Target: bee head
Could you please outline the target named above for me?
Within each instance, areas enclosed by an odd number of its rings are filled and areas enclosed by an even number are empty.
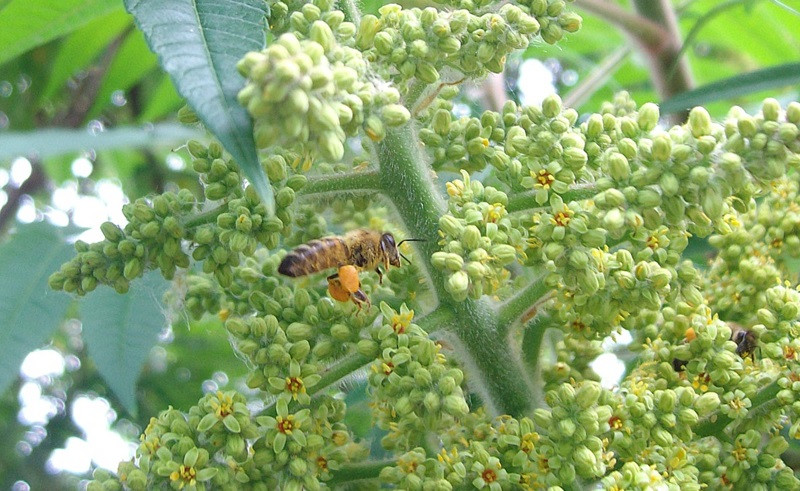
[[[385,258],[387,258],[389,264],[396,267],[400,267],[400,255],[394,238],[392,234],[387,232],[387,233],[382,234],[380,241],[380,246]]]

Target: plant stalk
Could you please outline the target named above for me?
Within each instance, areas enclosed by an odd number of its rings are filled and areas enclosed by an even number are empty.
[[[421,250],[419,255],[433,283],[433,289],[439,300],[439,309],[451,310],[455,321],[446,327],[458,337],[466,352],[466,367],[481,384],[490,404],[500,413],[519,416],[528,412],[533,406],[532,396],[519,382],[525,376],[520,366],[508,355],[509,347],[498,326],[495,309],[486,302],[469,300],[454,302],[445,288],[446,276],[431,265],[431,255],[438,250],[438,220],[446,211],[444,202],[435,188],[432,175],[421,153],[416,133],[410,124],[390,131],[387,136],[378,146],[381,185],[383,192],[392,202],[410,234],[428,240],[415,244]]]
[[[396,460],[384,460],[380,461],[371,461],[356,463],[345,464],[338,470],[334,474],[331,480],[327,481],[326,484],[331,487],[335,485],[353,481],[378,478],[382,469],[396,464]]]

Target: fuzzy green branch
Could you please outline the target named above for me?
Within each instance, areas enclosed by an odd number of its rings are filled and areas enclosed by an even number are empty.
[[[545,285],[539,277],[527,285],[523,290],[500,306],[497,313],[498,323],[501,329],[507,329],[515,322],[532,309],[536,307],[552,288]]]
[[[183,222],[183,226],[186,228],[193,228],[199,226],[216,222],[217,217],[228,210],[228,204],[223,204],[217,207],[198,214],[189,216]]]
[[[334,474],[331,480],[327,481],[326,484],[332,487],[336,485],[355,481],[378,478],[382,469],[396,465],[396,460],[383,460],[381,461],[371,461],[347,464],[341,466]]]
[[[341,10],[345,15],[345,20],[353,23],[357,25],[361,22],[361,12],[359,8],[356,0],[338,0],[337,4]]]
[[[309,179],[305,186],[297,192],[298,197],[307,196],[318,195],[330,193],[360,193],[378,190],[380,188],[379,175],[376,170],[366,170],[366,171],[347,173],[333,174]]]
[[[522,342],[521,344],[523,361],[529,370],[538,370],[541,347],[545,331],[552,325],[552,320],[549,316],[540,315],[535,317],[528,323],[524,327]]]
[[[701,437],[716,436],[721,435],[727,426],[734,420],[726,415],[718,412],[695,428],[694,433]],[[764,404],[774,400],[777,394],[781,389],[777,382],[778,381],[774,381],[760,390],[751,400],[752,405],[749,411],[752,412]]]
[[[440,303],[439,309],[450,310],[456,320],[448,329],[458,337],[466,351],[465,355],[467,366],[478,372],[473,380],[482,381],[482,387],[488,394],[497,412],[518,416],[529,411],[533,404],[532,395],[518,383],[525,378],[521,367],[509,360],[507,354],[509,348],[497,322],[496,312],[492,305],[484,300],[478,301],[469,300],[454,302],[445,288],[446,277],[431,264],[431,255],[437,251],[438,221],[445,211],[445,203],[435,188],[432,175],[421,153],[416,134],[410,124],[391,131],[378,146],[382,190],[391,200],[409,232],[415,236],[429,240],[416,245],[421,251],[420,256],[428,273]]]

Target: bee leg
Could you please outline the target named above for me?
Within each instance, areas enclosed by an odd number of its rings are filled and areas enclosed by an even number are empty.
[[[329,282],[339,277],[339,275],[338,273],[334,273],[326,278]]]
[[[376,267],[376,269],[375,270],[379,277],[379,284],[382,284],[382,280],[383,274],[380,268],[381,267]]]
[[[371,303],[368,297],[363,291],[359,289],[355,292],[353,292],[351,297],[352,301],[356,304],[358,308],[357,315],[361,312],[363,304],[366,303],[368,311],[371,307]]]

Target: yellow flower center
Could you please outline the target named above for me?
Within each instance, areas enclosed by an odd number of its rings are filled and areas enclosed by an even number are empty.
[[[298,393],[305,393],[306,391],[303,380],[299,377],[286,377],[286,390],[292,393],[293,399],[297,400],[296,399]]]
[[[280,416],[276,417],[278,431],[285,434],[291,434],[295,428],[294,417],[293,415],[288,415],[285,419]]]
[[[217,392],[216,399],[212,399],[211,403],[210,403],[216,414],[219,419],[224,419],[228,415],[233,414],[233,401],[232,397],[226,395],[221,392]]]
[[[481,476],[483,480],[487,483],[491,483],[497,480],[497,476],[496,472],[492,469],[485,469],[482,474]]]
[[[396,334],[400,334],[404,333],[410,324],[414,314],[414,310],[410,310],[410,311],[403,313],[393,315],[392,320],[392,328]]]
[[[537,175],[531,172],[531,176],[537,180],[536,188],[549,189],[551,184],[555,181],[555,177],[548,171],[544,169],[539,170]]]
[[[193,467],[181,465],[179,470],[175,471],[170,474],[170,481],[180,481],[179,485],[179,489],[182,489],[187,484],[191,486],[195,485],[196,471]]]

